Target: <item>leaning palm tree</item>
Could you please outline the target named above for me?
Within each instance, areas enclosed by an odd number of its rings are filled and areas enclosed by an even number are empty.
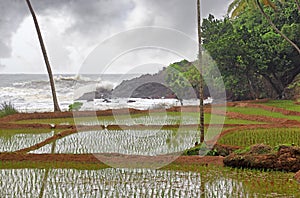
[[[275,4],[270,1],[270,0],[234,0],[229,6],[227,13],[231,13],[231,17],[235,17],[242,13],[248,7],[253,8],[251,9],[256,9],[258,8],[260,12],[265,18],[273,29],[276,32],[284,39],[294,47],[298,52],[300,55],[300,51],[299,47],[284,34],[278,29],[271,19],[265,12],[261,3],[262,2],[264,6],[268,6],[274,9],[275,11],[276,7]],[[299,1],[297,0],[295,0],[298,7],[299,10]]]
[[[201,9],[200,0],[197,0],[197,15],[198,37],[198,68],[200,72],[199,96],[200,102],[199,106],[200,110],[200,143],[203,143],[204,141],[204,91],[203,86],[204,82],[202,72],[203,74],[202,63],[202,45],[201,22]]]
[[[45,46],[43,40],[42,36],[36,16],[33,8],[30,2],[30,0],[26,0],[26,2],[27,4],[33,19],[37,33],[40,45],[43,55],[47,70],[49,78],[52,94],[54,106],[54,112],[61,111],[59,106],[56,94],[55,86],[53,78],[53,76],[49,60],[47,54]]]

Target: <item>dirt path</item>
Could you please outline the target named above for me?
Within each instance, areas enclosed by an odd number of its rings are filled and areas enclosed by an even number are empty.
[[[65,129],[65,130],[37,144],[19,150],[14,153],[0,153],[0,161],[55,161],[97,163],[100,161],[91,154],[83,154],[79,155],[69,154],[28,154],[28,152],[38,149],[57,140],[79,131],[98,129],[118,130],[119,129],[135,129],[158,128],[167,129],[177,127],[179,127],[179,125],[171,125],[157,126],[153,125],[149,126],[142,125],[126,126],[111,125],[107,126],[88,126],[62,125],[56,125],[55,129]],[[144,113],[149,113],[149,110],[121,109],[119,110],[109,110],[93,112],[72,112],[50,113],[40,113],[18,114],[5,117],[0,120],[0,129],[7,129],[30,128],[40,128],[49,129],[54,128],[48,124],[22,124],[10,123],[16,121],[34,119],[72,118],[74,114],[85,117],[98,115],[99,116],[109,116],[117,113],[119,115],[129,113],[133,114]],[[268,124],[250,124],[246,125],[240,124],[230,124],[222,126],[232,128],[225,130],[216,138],[220,138],[223,135],[241,130],[260,128],[281,128],[300,127],[300,122],[295,120],[290,120],[283,118],[276,118],[260,115],[249,115],[233,112],[227,112],[226,116],[233,119],[238,119],[264,122]],[[226,104],[229,106],[233,106],[258,108],[273,112],[278,112],[287,115],[300,115],[300,112],[291,111],[279,108],[267,106],[262,104],[254,104],[252,100],[247,102],[234,102]],[[212,164],[223,165],[222,158],[218,157],[211,157],[207,156],[202,158],[198,156],[182,156],[175,160],[176,163],[196,163],[205,164],[207,163]],[[195,112],[199,111],[198,106],[186,106],[184,107],[173,107],[167,110],[169,112]],[[148,159],[161,161],[164,158],[160,156],[152,159],[150,158],[145,158],[146,162]],[[205,112],[211,112],[211,106],[207,105],[205,108]],[[181,127],[197,127],[197,125],[180,125]],[[151,112],[163,112],[166,110],[151,110]],[[134,161],[134,159],[129,158]]]
[[[87,163],[91,164],[104,163],[99,160],[102,157],[97,154],[96,155],[90,154],[32,154],[4,153],[0,153],[0,161],[23,162],[31,162],[35,163],[42,162],[51,162],[56,163],[54,162]],[[214,157],[212,156],[206,156],[202,157],[198,156],[179,156],[173,163],[179,164],[192,165],[192,164],[205,165],[211,164],[214,165],[223,166],[223,157],[219,156]],[[110,164],[113,163],[125,162],[129,161],[132,163],[161,163],[167,160],[169,156],[156,156],[158,157],[138,156],[140,157],[134,156],[116,155],[108,154],[111,156],[110,160]],[[103,154],[102,156],[108,156]],[[173,157],[175,156],[170,156]]]

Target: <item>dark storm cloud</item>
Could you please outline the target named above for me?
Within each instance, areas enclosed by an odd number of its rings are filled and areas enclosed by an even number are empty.
[[[88,0],[90,1],[82,0],[30,0],[38,17],[42,15],[54,15],[58,12],[66,12],[73,17],[75,22],[71,28],[70,27],[67,33],[77,31],[83,34],[90,34],[98,31],[105,31],[108,26],[117,23],[121,24],[126,17],[126,13],[135,5],[129,0]],[[0,58],[10,57],[11,51],[11,38],[13,34],[18,28],[20,24],[29,13],[27,6],[24,0],[0,0],[1,17],[0,20]]]
[[[23,20],[26,10],[22,8],[22,3],[18,0],[1,0],[0,3],[1,16],[0,19],[0,58],[5,58],[10,56],[11,52],[11,38],[14,32],[16,31],[20,24]]]
[[[149,25],[147,26],[155,25],[167,27],[176,29],[186,33],[192,35],[196,32],[196,0],[136,0],[135,2],[139,4],[143,7],[147,8],[148,13],[147,11],[148,17],[153,20],[144,21],[144,25]],[[212,14],[218,17],[222,17],[224,10],[226,10],[228,3],[229,5],[230,0],[201,0],[201,15],[207,18],[208,14]]]
[[[81,40],[85,39],[91,41],[99,39],[100,36],[108,37],[115,33],[128,29],[141,26],[160,26],[169,28],[173,28],[186,33],[191,36],[195,36],[196,30],[196,0],[30,0],[40,20],[41,16],[61,17],[67,16],[71,19],[72,23],[60,36],[68,37],[69,34],[75,35],[75,39]],[[13,35],[18,29],[24,18],[30,16],[25,0],[0,0],[1,17],[0,20],[0,59],[10,57],[12,51],[11,46],[11,40]],[[230,0],[202,0],[202,15],[207,16],[209,12],[221,18],[220,13],[225,11]],[[44,23],[40,26],[47,26]],[[106,39],[102,37],[100,40]]]

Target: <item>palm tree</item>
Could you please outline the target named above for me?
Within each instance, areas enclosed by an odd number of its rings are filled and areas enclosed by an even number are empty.
[[[204,93],[203,86],[204,82],[202,74],[203,71],[202,66],[202,46],[201,23],[201,9],[200,0],[197,0],[197,15],[198,21],[197,19],[198,31],[198,68],[200,72],[200,77],[199,92],[199,96],[200,102],[199,106],[200,110],[200,143],[203,143],[204,141],[204,101]]]
[[[300,51],[299,47],[284,34],[278,29],[271,19],[265,12],[261,3],[261,0],[234,0],[229,6],[227,13],[232,13],[231,16],[231,17],[235,17],[242,13],[248,7],[253,8],[251,9],[256,9],[258,8],[261,14],[264,16],[275,32],[276,32],[284,39],[294,47],[298,52],[300,55]],[[270,0],[263,0],[262,2],[264,6],[268,6],[274,9],[275,11],[276,7]],[[295,0],[298,7],[299,10],[299,1],[297,0]]]
[[[30,2],[30,0],[26,0],[26,2],[27,4],[33,19],[37,33],[39,41],[43,55],[47,70],[49,78],[52,94],[54,106],[54,111],[56,112],[61,111],[59,106],[56,94],[55,86],[53,78],[53,76],[49,60],[47,54],[45,46],[43,40],[42,36],[36,16],[32,6]]]

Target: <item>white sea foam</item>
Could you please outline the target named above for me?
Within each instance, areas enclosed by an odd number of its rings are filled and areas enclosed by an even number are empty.
[[[10,83],[0,81],[0,103],[5,102],[11,102],[20,112],[40,112],[53,111],[53,104],[51,91],[47,76],[45,75],[33,78],[26,76],[17,76],[18,80],[13,81],[16,76],[12,76]],[[62,110],[67,111],[69,105],[73,103],[74,99],[78,98],[85,93],[94,91],[99,88],[103,88],[110,90],[117,86],[120,80],[120,76],[116,76],[112,75],[108,77],[105,76],[101,78],[97,76],[88,76],[72,75],[74,76],[66,75],[55,76],[57,96]],[[167,108],[181,105],[177,99],[151,99],[129,98],[112,98],[109,103],[101,99],[94,99],[94,101],[82,101],[83,105],[81,110],[101,110],[110,109],[127,108],[144,109]],[[183,100],[184,105],[198,105],[200,101],[193,99],[192,100]],[[211,103],[213,99],[207,99],[204,103]],[[136,102],[127,102],[130,100],[134,101]]]

